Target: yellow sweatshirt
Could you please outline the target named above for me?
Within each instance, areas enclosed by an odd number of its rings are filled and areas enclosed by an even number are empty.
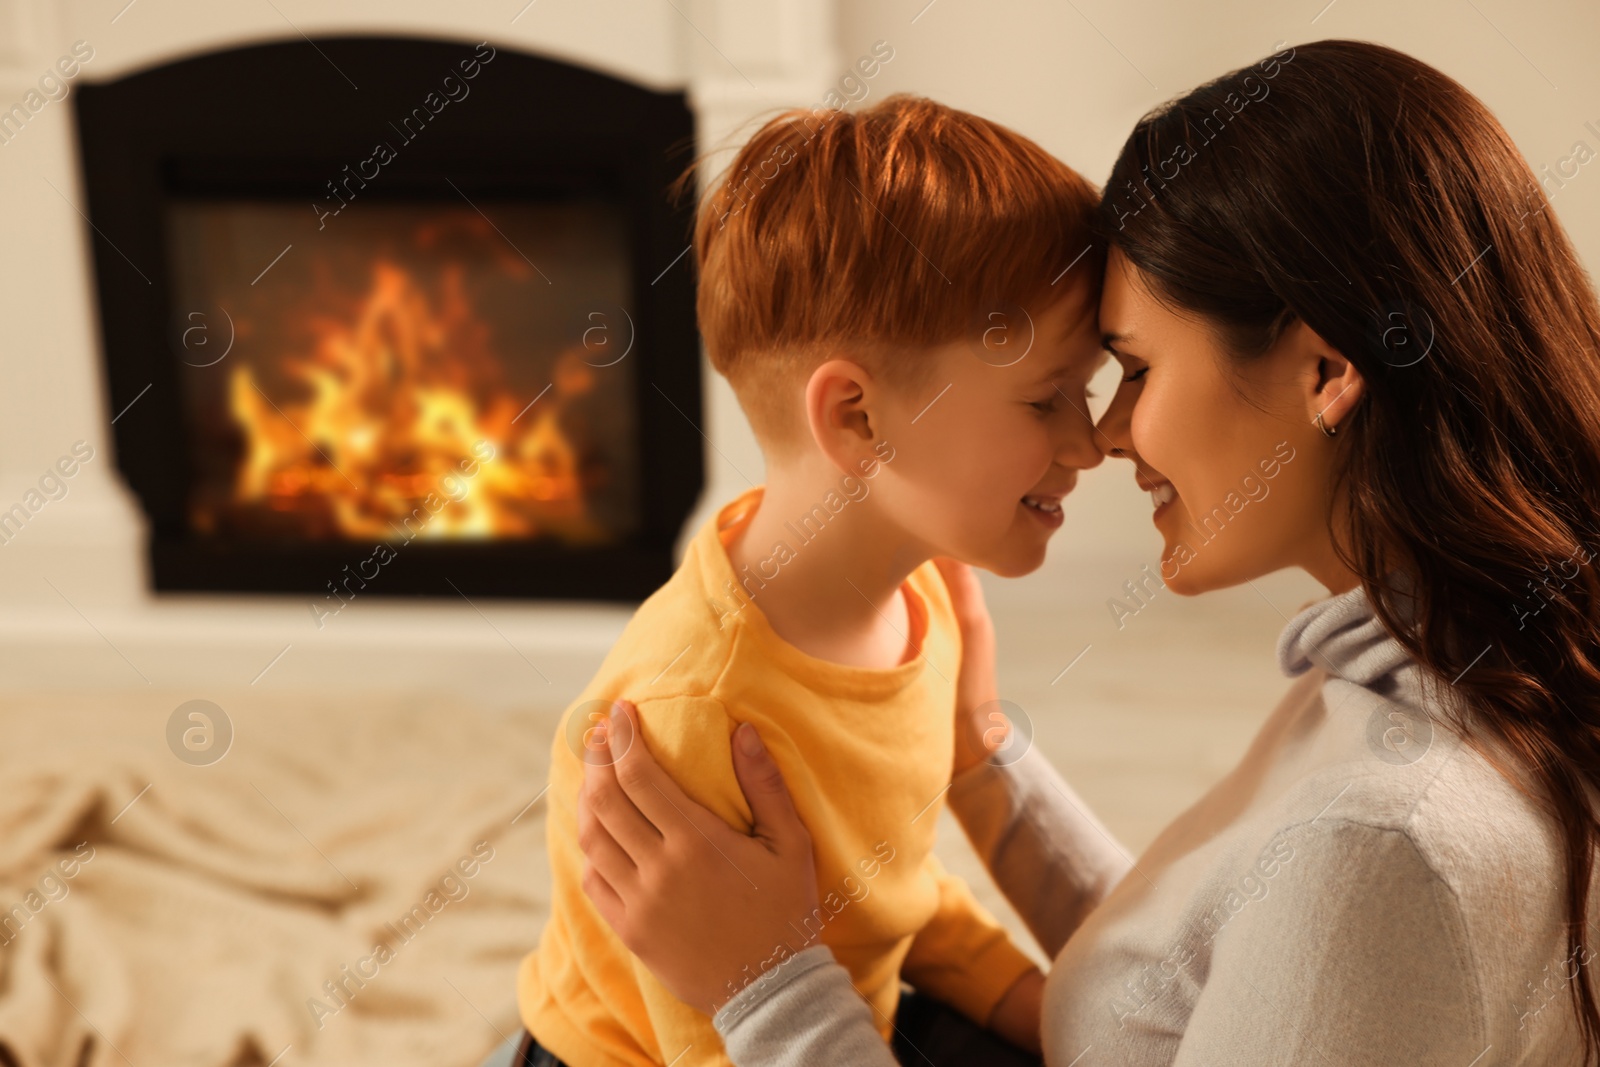
[[[911,620],[910,644],[922,654],[888,670],[845,666],[811,657],[775,634],[758,607],[762,577],[735,574],[724,547],[741,534],[762,499],[756,488],[731,503],[697,534],[676,574],[641,606],[593,680],[567,712],[553,744],[546,822],[552,878],[551,915],[539,945],[520,965],[518,996],[521,1019],[542,1045],[573,1067],[667,1064],[683,1067],[730,1064],[708,1015],[675,999],[620,943],[581,889],[583,855],[577,843],[575,807],[584,765],[577,753],[598,701],[633,700],[649,749],[687,794],[744,832],[753,822],[731,767],[731,734],[739,722],[752,722],[777,761],[813,841],[822,914],[804,932],[829,945],[888,1036],[898,1000],[900,977],[981,1023],[1016,979],[1034,966],[960,880],[946,873],[931,852],[952,765],[954,690],[961,647],[948,592],[931,562],[914,571],[903,587]],[[794,527],[803,536],[840,536],[838,531]],[[797,554],[806,551],[799,535],[788,547]],[[769,961],[753,960],[747,979]]]

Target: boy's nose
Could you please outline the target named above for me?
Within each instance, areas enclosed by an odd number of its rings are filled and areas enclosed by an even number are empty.
[[[1099,439],[1099,432],[1093,422],[1087,419],[1075,420],[1073,426],[1061,441],[1056,458],[1060,465],[1076,469],[1090,469],[1099,465],[1105,458]]]

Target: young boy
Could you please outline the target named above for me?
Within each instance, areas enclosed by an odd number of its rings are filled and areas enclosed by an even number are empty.
[[[1095,320],[1101,264],[1087,234],[1095,190],[1036,145],[997,125],[926,100],[894,96],[862,112],[792,112],[764,125],[702,201],[696,232],[699,325],[712,363],[730,382],[764,449],[767,483],[736,498],[696,535],[677,573],[643,605],[564,721],[553,746],[547,825],[553,884],[550,923],[519,973],[519,1013],[540,1047],[571,1066],[728,1063],[704,1008],[677,1002],[620,944],[584,894],[575,809],[585,759],[610,758],[587,737],[615,699],[635,702],[645,744],[690,795],[745,831],[752,818],[731,768],[730,735],[740,721],[755,723],[781,769],[813,839],[821,907],[795,939],[828,943],[889,1036],[902,980],[1017,1043],[1037,1048],[1039,972],[959,880],[944,872],[932,854],[936,821],[952,768],[959,633],[933,557],[945,554],[1009,577],[1036,569],[1079,470],[1100,462],[1084,398],[1089,378],[1104,360]]]

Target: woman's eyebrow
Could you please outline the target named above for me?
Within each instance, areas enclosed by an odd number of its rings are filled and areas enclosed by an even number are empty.
[[[1104,349],[1119,359],[1129,355],[1117,346],[1128,340],[1127,335],[1109,332],[1101,334],[1101,344]]]
[[[1046,367],[1035,379],[1036,384],[1056,381],[1081,370],[1090,376],[1104,364],[1106,353],[1103,349],[1097,349],[1087,361],[1078,354],[1070,352],[1064,353]]]

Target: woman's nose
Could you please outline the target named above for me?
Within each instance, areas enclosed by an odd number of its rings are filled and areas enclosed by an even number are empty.
[[[1120,387],[1096,426],[1095,441],[1103,455],[1121,458],[1130,458],[1136,453],[1131,439],[1131,414],[1135,397],[1126,389]]]

